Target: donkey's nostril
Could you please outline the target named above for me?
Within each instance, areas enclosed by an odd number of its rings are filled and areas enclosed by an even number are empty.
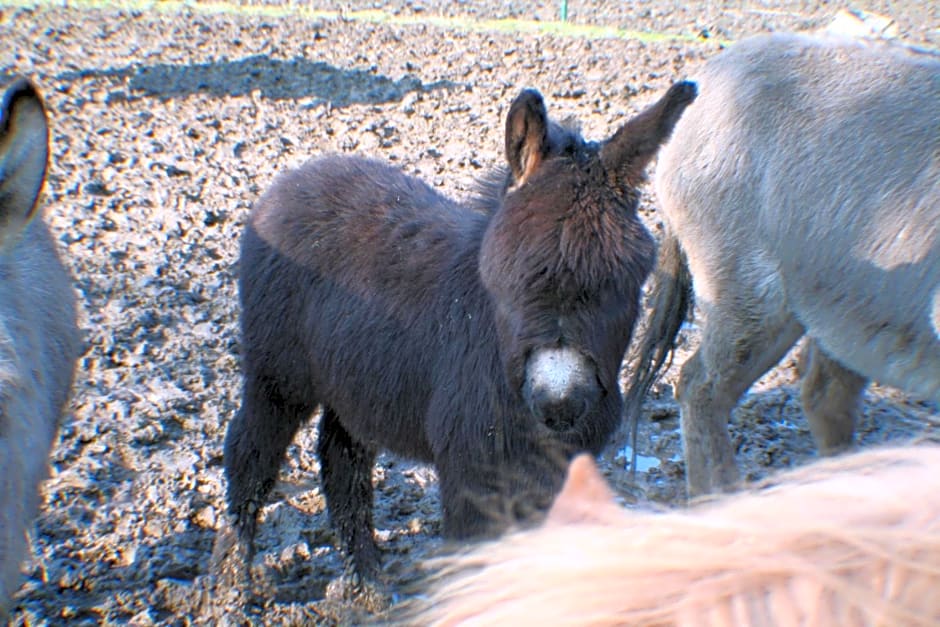
[[[557,431],[563,431],[567,429],[564,424],[557,421],[554,416],[550,416],[543,419],[543,423],[552,430]]]

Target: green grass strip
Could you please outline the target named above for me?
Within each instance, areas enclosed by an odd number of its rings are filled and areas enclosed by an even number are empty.
[[[224,1],[196,2],[179,0],[0,0],[0,7],[53,9],[57,7],[67,7],[75,9],[115,9],[172,14],[187,12],[205,15],[230,14],[258,16],[274,18],[298,17],[313,20],[348,20],[369,23],[414,26],[426,25],[448,30],[467,32],[542,33],[564,37],[588,39],[629,39],[648,43],[673,41],[700,42],[704,40],[695,36],[683,34],[626,30],[614,27],[557,21],[542,21],[510,18],[498,19],[477,19],[469,17],[451,17],[431,15],[393,15],[380,10],[366,10],[345,12],[317,10],[302,6],[278,5],[245,5]]]

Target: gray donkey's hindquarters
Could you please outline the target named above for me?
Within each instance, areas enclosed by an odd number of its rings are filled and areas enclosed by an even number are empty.
[[[656,188],[668,234],[663,253],[678,242],[683,255],[663,256],[674,268],[659,270],[659,290],[673,291],[680,306],[662,306],[654,295],[654,313],[670,324],[649,324],[649,346],[660,350],[652,365],[661,364],[685,313],[682,265],[687,264],[702,317],[700,346],[683,365],[676,388],[690,496],[733,488],[739,479],[727,422],[740,397],[805,334],[809,341],[804,361],[802,404],[818,449],[826,455],[852,446],[860,396],[868,378],[940,402],[940,144],[940,57],[894,45],[827,36],[777,34],[744,40],[708,61],[695,76],[701,94],[679,121],[657,165]],[[640,394],[650,385],[648,376],[637,389]]]

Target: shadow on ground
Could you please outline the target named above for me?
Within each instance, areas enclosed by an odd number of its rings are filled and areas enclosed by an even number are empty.
[[[368,70],[339,68],[323,62],[312,62],[304,58],[285,60],[271,58],[265,55],[254,55],[236,60],[218,60],[205,63],[185,65],[178,64],[132,65],[120,68],[92,69],[65,72],[57,76],[57,80],[72,81],[83,79],[107,78],[124,83],[128,91],[123,97],[130,101],[147,95],[165,99],[183,97],[197,93],[205,93],[220,97],[247,95],[258,89],[260,96],[270,99],[297,99],[314,97],[337,108],[355,104],[377,104],[400,101],[408,92],[424,92],[458,87],[449,80],[426,84],[408,74],[397,81]]]

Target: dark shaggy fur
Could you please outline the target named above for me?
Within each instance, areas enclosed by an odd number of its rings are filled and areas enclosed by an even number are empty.
[[[228,429],[224,450],[229,506],[243,557],[250,558],[257,513],[274,484],[286,449],[302,424],[322,406],[318,452],[329,514],[358,574],[375,576],[380,554],[373,538],[371,471],[379,449],[435,464],[440,476],[445,535],[455,539],[489,535],[546,508],[561,485],[568,459],[579,450],[598,453],[617,424],[622,406],[617,375],[634,326],[641,287],[654,263],[654,242],[635,214],[643,171],[696,93],[693,83],[679,83],[658,102],[602,143],[585,142],[575,131],[549,122],[540,94],[527,89],[514,101],[505,124],[508,171],[486,185],[476,207],[459,205],[389,165],[357,157],[331,156],[317,159],[281,176],[254,207],[242,243],[240,287],[244,378],[243,405]],[[535,350],[570,347],[589,364],[592,374],[556,405],[525,393],[528,360]]]

